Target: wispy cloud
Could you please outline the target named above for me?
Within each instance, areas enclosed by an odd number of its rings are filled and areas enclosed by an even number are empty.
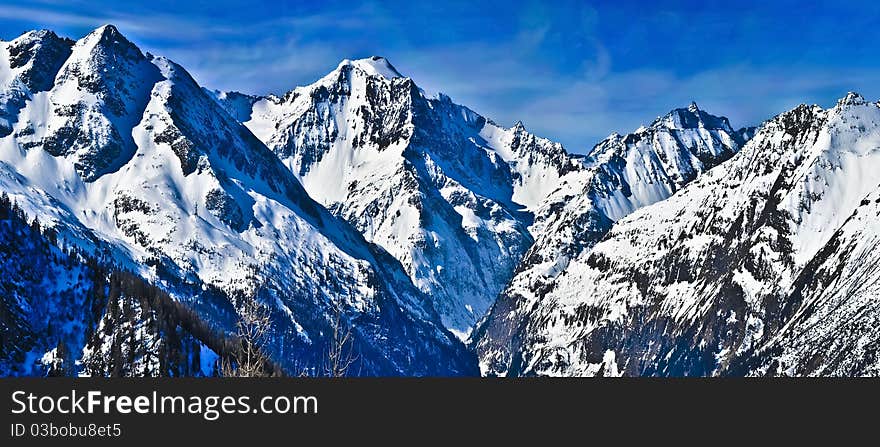
[[[147,37],[160,37],[164,39],[192,39],[203,38],[213,34],[232,31],[234,28],[207,25],[195,23],[191,20],[183,19],[169,15],[138,15],[119,13],[110,13],[104,14],[98,13],[68,12],[49,6],[35,7],[4,5],[0,5],[0,19],[14,20],[29,23],[37,23],[49,28],[70,26],[80,28],[92,28],[105,24],[111,23],[124,30],[132,36]]]
[[[81,14],[60,12],[54,11],[44,8],[25,7],[9,5],[0,5],[0,18],[16,20],[34,21],[36,18],[50,25],[88,25],[96,21],[100,21],[100,18]]]

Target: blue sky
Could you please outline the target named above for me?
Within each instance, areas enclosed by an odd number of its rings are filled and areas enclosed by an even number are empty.
[[[280,93],[313,81],[334,68],[341,59],[382,55],[429,92],[441,92],[506,126],[521,119],[532,132],[563,142],[570,151],[583,152],[612,131],[628,132],[675,107],[696,101],[704,110],[729,117],[734,126],[752,125],[802,102],[829,105],[852,89],[871,99],[880,99],[880,5],[872,1],[838,1],[824,5],[801,1],[607,1],[603,2],[553,1],[453,1],[429,3],[409,0],[356,3],[351,1],[287,2],[256,0],[169,1],[35,0],[4,2],[0,7],[0,39],[8,40],[31,28],[47,28],[76,39],[101,24],[112,23],[142,48],[180,62],[206,87],[255,93]]]

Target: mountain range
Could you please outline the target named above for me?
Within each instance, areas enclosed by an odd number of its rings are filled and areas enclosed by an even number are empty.
[[[290,375],[325,375],[342,331],[352,375],[562,375],[878,375],[878,271],[874,254],[880,213],[880,173],[877,169],[879,106],[851,93],[831,109],[802,105],[754,127],[739,128],[693,104],[678,108],[627,135],[612,134],[583,155],[569,153],[559,144],[528,132],[521,122],[506,128],[443,95],[431,96],[382,57],[344,61],[318,81],[278,96],[216,91],[198,84],[181,65],[141,50],[109,24],[74,42],[44,29],[0,44],[0,266],[2,270],[0,369],[5,375],[218,375],[241,342],[238,332],[254,305],[265,311],[268,325],[260,346],[267,372]]]

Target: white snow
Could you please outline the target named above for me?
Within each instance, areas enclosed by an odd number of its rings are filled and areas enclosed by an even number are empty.
[[[373,56],[368,58],[353,60],[354,61],[346,59],[341,62],[340,66],[347,65],[351,65],[360,69],[372,76],[380,76],[388,80],[403,77],[385,58],[377,56]]]

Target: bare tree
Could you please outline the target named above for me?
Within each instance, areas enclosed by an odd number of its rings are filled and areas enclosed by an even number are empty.
[[[269,375],[266,365],[266,359],[262,350],[271,323],[268,310],[257,302],[255,298],[245,299],[241,307],[237,324],[237,330],[240,347],[235,354],[224,359],[221,372],[223,376],[232,377],[264,377]]]
[[[326,356],[325,373],[330,377],[344,377],[357,358],[353,351],[353,336],[351,326],[344,323],[340,306],[337,305],[331,322],[332,336],[331,342]]]

